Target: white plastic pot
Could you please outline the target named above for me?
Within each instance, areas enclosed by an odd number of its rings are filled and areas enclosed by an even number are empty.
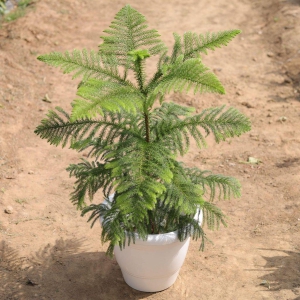
[[[175,282],[186,256],[189,245],[190,238],[188,238],[184,241],[180,243],[176,231],[171,233],[153,235],[149,235],[147,241],[144,241],[136,237],[135,244],[131,243],[130,246],[126,246],[122,251],[117,245],[114,249],[116,259],[121,269],[125,282],[134,289],[145,292],[157,292],[168,288]]]
[[[148,235],[148,239],[145,241],[139,238],[136,233],[135,243],[131,242],[129,246],[127,244],[122,251],[119,246],[115,246],[114,251],[116,259],[121,269],[125,282],[134,289],[145,292],[157,292],[168,288],[175,282],[185,259],[189,245],[190,238],[188,238],[182,242],[180,242],[177,235],[177,231],[169,232],[171,233]],[[201,224],[203,217],[202,211],[198,211],[194,218]],[[109,197],[112,200],[113,195]],[[105,204],[109,204],[107,200]]]

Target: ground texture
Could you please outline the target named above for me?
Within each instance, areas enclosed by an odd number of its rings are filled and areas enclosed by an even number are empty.
[[[300,85],[300,1],[259,0],[171,1],[131,1],[131,5],[146,16],[151,27],[158,29],[167,45],[172,46],[172,33],[190,31],[201,33],[239,28],[243,32],[228,46],[211,53],[203,58],[206,65],[210,66],[222,81],[227,91],[225,96],[207,95],[186,97],[175,95],[173,100],[199,109],[223,104],[235,106],[252,119],[253,130],[239,138],[217,145],[211,139],[208,149],[200,151],[194,147],[184,159],[186,164],[239,178],[243,187],[242,198],[218,203],[228,216],[228,227],[215,232],[209,232],[209,238],[215,243],[207,245],[205,252],[198,252],[198,242],[192,242],[184,265],[176,283],[170,289],[157,293],[141,293],[130,288],[124,283],[118,264],[105,256],[106,245],[100,245],[100,225],[91,229],[68,200],[73,184],[65,169],[68,164],[77,162],[81,155],[66,149],[62,150],[49,145],[34,134],[34,130],[49,109],[59,106],[69,110],[71,101],[75,98],[77,81],[36,60],[37,55],[57,51],[87,48],[96,50],[103,30],[107,28],[114,16],[127,2],[120,0],[106,1],[68,0],[62,1],[40,0],[30,7],[26,16],[8,24],[3,24],[0,30],[0,293],[0,299],[56,299],[60,300],[127,299],[300,299]],[[249,156],[259,159],[259,164],[247,164]]]

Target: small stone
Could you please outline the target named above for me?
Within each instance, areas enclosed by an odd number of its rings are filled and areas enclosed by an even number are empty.
[[[44,35],[40,34],[37,34],[36,37],[38,40],[43,40],[44,39]]]
[[[256,134],[250,134],[250,138],[252,138],[254,140],[258,141],[259,140],[259,136]]]
[[[45,94],[44,98],[42,98],[42,101],[49,103],[51,103],[52,102],[49,97],[48,94]]]
[[[284,83],[292,83],[292,80],[291,79],[287,77],[287,78],[284,79]]]
[[[240,96],[243,94],[239,91],[237,91],[236,94]]]
[[[269,113],[268,112],[267,117],[272,117],[272,115],[273,114]]]
[[[8,214],[12,214],[13,212],[13,208],[11,206],[7,206],[4,211],[4,212]]]
[[[254,106],[247,102],[242,102],[241,104],[246,107],[249,108],[254,108]]]
[[[11,84],[7,84],[7,86],[9,89],[13,89],[13,86]]]
[[[30,286],[34,286],[39,284],[35,282],[28,278],[27,279],[27,280],[25,284]]]
[[[258,60],[254,57],[251,59],[256,62]]]
[[[257,32],[260,36],[262,33],[262,31],[260,30]]]
[[[29,173],[27,174],[30,174],[31,175],[35,173],[31,170],[27,172]]]
[[[216,72],[221,72],[222,70],[222,68],[214,68],[213,71]]]
[[[257,164],[261,161],[259,159],[252,157],[248,157],[248,162],[252,164]]]
[[[267,55],[269,57],[273,57],[274,55],[274,53],[272,52],[268,52]]]
[[[283,122],[287,121],[287,117],[283,116],[279,118],[279,121]]]
[[[268,124],[272,124],[272,121],[269,121]]]

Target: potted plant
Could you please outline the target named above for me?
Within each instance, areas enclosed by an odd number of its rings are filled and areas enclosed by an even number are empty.
[[[203,110],[200,114],[194,114],[194,109],[166,100],[166,95],[172,92],[210,92],[224,94],[224,88],[215,75],[202,63],[200,54],[228,44],[240,31],[233,30],[204,35],[187,32],[181,37],[174,32],[175,43],[170,55],[156,30],[148,29],[144,16],[127,4],[116,15],[108,30],[104,31],[103,40],[97,52],[85,50],[61,53],[54,52],[37,58],[51,66],[60,67],[64,73],[74,73],[73,78],[83,77],[77,91],[78,98],[73,101],[70,115],[61,108],[51,111],[34,132],[54,146],[67,146],[79,152],[89,149],[89,160],[84,159],[79,163],[70,165],[67,169],[76,180],[71,200],[83,214],[91,213],[89,220],[93,224],[100,219],[102,224],[102,242],[110,242],[106,253],[111,255],[115,252],[126,282],[135,289],[146,291],[158,291],[167,288],[174,283],[185,256],[190,238],[201,239],[200,249],[203,249],[206,236],[203,230],[203,224],[210,229],[218,228],[220,224],[226,225],[223,212],[212,202],[216,198],[240,197],[240,185],[237,179],[186,166],[175,158],[187,153],[192,138],[200,149],[206,146],[205,135],[212,134],[217,143],[251,130],[249,119],[234,108],[217,107]],[[146,64],[151,58],[156,58],[157,71],[147,78]],[[88,204],[87,197],[91,200],[99,189],[103,193],[105,202],[97,204]]]

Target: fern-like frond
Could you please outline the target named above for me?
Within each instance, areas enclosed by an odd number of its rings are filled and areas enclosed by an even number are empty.
[[[212,201],[217,197],[219,200],[222,199],[224,200],[229,199],[233,196],[235,198],[240,197],[241,193],[241,186],[238,180],[235,178],[218,174],[213,174],[209,171],[202,171],[196,168],[185,168],[186,174],[194,184],[199,184],[201,185],[205,195],[209,195],[209,200]]]
[[[171,64],[175,63],[176,59],[181,55],[183,54],[183,52],[181,38],[177,33],[173,33],[174,39],[175,40],[171,57],[170,61],[170,65]]]
[[[197,33],[187,32],[184,35],[184,60],[197,57],[199,53],[203,53],[207,54],[207,50],[215,50],[215,48],[219,48],[222,46],[226,46],[235,36],[241,32],[240,30],[230,30],[228,31],[223,31],[215,33],[207,33],[204,35],[200,34],[200,35],[195,34]],[[176,39],[175,42],[176,45]]]
[[[151,123],[154,129],[156,125],[156,124],[162,120],[163,119],[174,120],[178,120],[181,118],[179,117],[184,117],[191,116],[191,115],[195,110],[194,108],[180,105],[173,102],[165,102],[159,107],[154,109],[150,114]]]
[[[66,169],[70,172],[70,177],[74,177],[77,178],[74,191],[71,194],[71,201],[78,209],[82,209],[86,204],[86,197],[88,196],[91,201],[95,193],[101,188],[103,189],[103,192],[106,197],[111,193],[113,181],[111,177],[111,171],[105,168],[105,164],[102,164],[98,162],[89,162],[83,159],[82,162],[78,164],[72,164]]]
[[[177,227],[178,229],[178,237],[180,241],[184,241],[187,237],[192,237],[193,240],[198,240],[200,237],[201,241],[200,246],[200,250],[202,251],[204,250],[205,242],[209,241],[206,236],[206,235],[202,228],[196,220],[191,216],[186,215],[180,217],[179,220]]]
[[[73,105],[71,119],[73,121],[79,119],[87,118],[91,119],[99,114],[103,116],[103,110],[111,112],[121,112],[119,111],[129,112],[135,115],[137,111],[141,111],[143,107],[143,103],[144,95],[137,89],[131,86],[121,85],[115,82],[93,79],[89,79],[89,80],[81,84],[77,92],[78,95],[84,98],[75,100],[72,105]]]
[[[166,183],[166,191],[164,194],[164,205],[169,208],[179,210],[182,215],[195,215],[197,209],[200,205],[202,201],[203,191],[201,186],[192,182],[190,178],[186,176],[184,168],[178,162],[174,161],[173,176],[171,183]]]
[[[70,142],[72,138],[79,136],[81,132],[87,133],[92,127],[94,131],[97,131],[101,126],[98,121],[85,119],[80,121],[70,122],[70,117],[61,107],[56,107],[57,112],[50,110],[47,115],[47,118],[43,119],[40,125],[36,128],[34,132],[43,139],[47,139],[50,144],[57,146],[61,144],[63,148]]]
[[[186,152],[190,143],[189,138],[189,131],[185,128],[180,132],[172,129],[176,124],[182,122],[182,117],[186,117],[191,116],[191,114],[194,110],[193,108],[181,106],[172,102],[167,103],[163,103],[161,107],[154,109],[150,115],[151,121],[150,126],[153,140],[159,140],[163,143],[167,145],[170,150],[174,153],[178,152],[182,155]],[[205,144],[204,137],[200,136],[204,146]],[[194,137],[197,138],[197,136]]]
[[[92,221],[91,226],[92,228],[95,222],[100,220],[101,217],[102,221],[102,230],[101,237],[102,243],[110,242],[109,246],[106,253],[108,255],[111,257],[113,256],[114,247],[118,245],[123,248],[126,238],[126,226],[128,227],[128,221],[122,215],[119,210],[115,205],[109,206],[105,204],[98,204],[100,205],[91,204],[83,209],[81,215],[83,216],[88,213],[92,213],[89,217],[88,222]],[[134,230],[131,231],[134,232]]]
[[[199,124],[203,128],[204,128],[207,134],[213,134],[217,143],[224,141],[228,138],[239,136],[243,133],[247,132],[251,130],[251,125],[250,121],[248,117],[241,113],[236,109],[231,107],[224,112],[225,105],[220,107],[203,110],[201,114],[194,116],[190,118],[191,123],[195,122]]]
[[[42,61],[51,66],[58,67],[65,73],[76,73],[73,75],[73,79],[82,76],[84,81],[91,77],[100,79],[105,80],[109,80],[113,82],[117,82],[126,85],[132,86],[132,84],[120,77],[117,67],[117,62],[112,56],[110,57],[96,53],[93,50],[89,52],[84,48],[82,51],[74,49],[71,53],[67,51],[65,53],[55,52],[39,56],[38,59]]]
[[[204,201],[201,206],[201,208],[203,211],[203,224],[207,224],[208,229],[212,230],[219,229],[221,223],[224,227],[228,227],[227,226],[225,219],[226,218],[223,212],[214,204],[210,202]]]
[[[113,144],[114,141],[126,139],[131,136],[140,137],[136,127],[135,120],[131,115],[127,116],[121,112],[117,113],[105,112],[103,118],[100,120],[95,120],[83,119],[74,121],[70,121],[70,117],[61,107],[56,107],[56,111],[49,111],[46,118],[42,120],[40,125],[36,128],[35,133],[43,139],[47,139],[48,142],[56,146],[61,145],[64,147],[69,143],[73,149],[81,151],[89,147],[94,147],[96,143],[98,150],[98,156],[100,151],[104,151],[105,145]],[[100,139],[103,143],[98,143]]]
[[[223,111],[225,106],[220,106],[222,107],[213,108],[202,111],[202,113],[191,117],[187,117],[183,119],[177,118],[162,118],[153,124],[151,130],[155,135],[154,140],[159,140],[169,146],[169,149],[176,153],[179,152],[182,156],[188,148],[190,136],[194,138],[199,148],[206,147],[206,142],[203,134],[201,131],[203,128],[206,133],[206,135],[213,134],[217,143],[223,141],[227,138],[241,135],[243,133],[249,131],[251,127],[249,119],[234,108],[230,108],[224,112]]]
[[[148,235],[146,222],[133,223],[129,215],[123,215],[118,205],[116,200],[118,197],[115,193],[113,201],[108,204],[102,204],[98,205],[92,204],[86,207],[82,211],[82,216],[88,213],[92,213],[89,217],[88,221],[91,222],[91,227],[101,218],[102,227],[102,231],[101,236],[102,243],[110,242],[109,246],[107,250],[106,254],[112,257],[113,255],[114,247],[119,246],[122,250],[126,244],[130,245],[131,242],[135,242],[136,235],[145,240],[146,240]]]
[[[203,65],[199,59],[195,58],[183,61],[183,54],[177,58],[175,63],[169,66],[168,72],[163,76],[162,76],[154,90],[154,94],[162,93],[160,94],[170,93],[171,91],[178,92],[187,92],[192,89],[194,93],[212,92],[221,94],[225,94],[224,88],[218,79],[213,73],[208,71],[209,69]]]
[[[117,13],[113,22],[111,23],[110,28],[104,31],[107,35],[100,36],[104,42],[98,46],[101,54],[112,55],[118,57],[120,65],[133,69],[133,61],[128,55],[131,51],[139,49],[147,49],[151,55],[154,55],[162,53],[166,51],[166,47],[163,42],[159,38],[160,36],[156,30],[148,29],[145,17],[129,5],[126,5]]]

